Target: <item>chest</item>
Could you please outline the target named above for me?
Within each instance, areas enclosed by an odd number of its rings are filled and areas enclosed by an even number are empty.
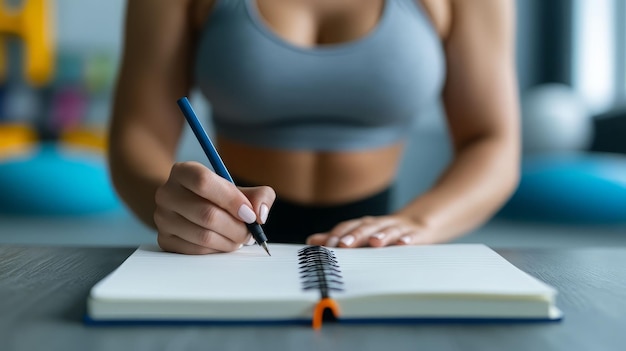
[[[230,2],[230,7],[219,7],[207,23],[200,37],[195,70],[198,85],[212,103],[215,111],[220,115],[244,119],[264,117],[266,123],[270,119],[280,119],[285,115],[306,117],[313,114],[318,124],[322,115],[336,121],[338,117],[358,119],[360,123],[390,123],[392,119],[405,120],[415,115],[421,107],[436,99],[440,91],[445,69],[441,43],[426,14],[407,0],[387,0],[374,28],[359,38],[346,42],[308,47],[287,40],[270,28],[252,0]]]
[[[276,35],[291,43],[305,47],[351,41],[363,36],[374,28],[379,20],[386,1],[391,0],[273,0],[254,0],[252,2],[262,16],[266,24],[275,31]],[[424,9],[441,39],[446,36],[451,24],[451,8],[449,0],[408,0],[413,1]],[[191,5],[192,21],[196,30],[200,32],[212,10],[220,0],[194,0]]]

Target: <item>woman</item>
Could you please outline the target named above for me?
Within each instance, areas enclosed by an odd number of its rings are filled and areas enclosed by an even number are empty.
[[[167,251],[191,254],[234,251],[250,240],[244,221],[264,223],[269,242],[294,242],[345,247],[428,244],[449,241],[482,224],[507,200],[518,182],[519,144],[517,85],[514,70],[514,2],[499,0],[195,0],[178,1],[133,0],[128,4],[124,53],[116,92],[110,138],[111,176],[120,195],[141,220],[158,231],[158,244]],[[411,123],[439,98],[443,101],[455,157],[435,186],[394,213],[389,213],[389,196]],[[197,162],[175,162],[175,152],[185,122],[175,102],[197,85],[211,103],[219,152],[238,185],[239,189]]]

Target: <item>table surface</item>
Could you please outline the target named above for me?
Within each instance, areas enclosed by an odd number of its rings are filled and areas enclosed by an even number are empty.
[[[334,350],[532,350],[623,350],[626,343],[626,248],[544,249],[496,249],[502,256],[523,270],[558,289],[557,305],[564,313],[563,321],[556,323],[522,324],[492,324],[346,325],[325,324],[321,330],[315,331],[305,326],[223,326],[177,326],[89,327],[82,324],[86,299],[90,288],[131,254],[134,248],[74,247],[46,247],[2,245],[0,252],[0,349],[5,350],[155,350]]]

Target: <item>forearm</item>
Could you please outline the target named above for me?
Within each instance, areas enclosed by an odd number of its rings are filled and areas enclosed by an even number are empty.
[[[129,129],[123,135],[116,135],[110,143],[109,158],[111,177],[116,190],[122,199],[130,209],[143,223],[152,228],[156,228],[153,218],[155,207],[155,202],[154,198],[157,188],[166,182],[172,165],[174,161],[173,156],[164,147],[162,143],[153,135],[139,129],[134,131]]]
[[[465,146],[459,150],[451,164],[433,188],[400,210],[399,213],[408,216],[417,223],[425,227],[430,236],[428,242],[445,242],[455,238],[479,226],[491,217],[504,203],[515,189],[519,178],[519,149],[517,145],[509,140],[494,138],[481,138]]]

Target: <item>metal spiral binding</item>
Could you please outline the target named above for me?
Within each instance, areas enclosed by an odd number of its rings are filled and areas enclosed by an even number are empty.
[[[329,298],[329,291],[343,291],[343,283],[340,268],[334,252],[322,246],[308,246],[298,251],[300,270],[300,275],[302,282],[303,290],[319,289],[322,298]]]

